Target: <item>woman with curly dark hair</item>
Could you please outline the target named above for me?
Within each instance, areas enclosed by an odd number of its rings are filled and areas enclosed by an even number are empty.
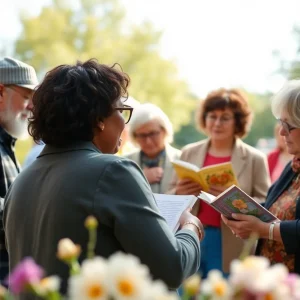
[[[241,138],[245,137],[250,129],[252,118],[252,114],[246,97],[240,90],[234,89],[228,89],[221,88],[208,94],[204,101],[201,101],[196,115],[196,121],[197,125],[208,137],[208,139],[188,145],[182,149],[181,160],[189,162],[201,167],[227,162],[231,161],[239,186],[248,194],[256,199],[260,202],[264,201],[270,184],[266,156],[262,153],[250,146],[244,143]],[[218,269],[228,273],[231,260],[238,257],[243,247],[243,242],[232,234],[232,232],[222,223],[220,214],[208,205],[199,199],[193,209],[193,213],[200,219],[205,228],[206,235],[201,245],[201,257],[200,270],[204,278],[211,269]],[[170,193],[179,194],[191,194],[198,195],[202,189],[200,185],[188,178],[180,180],[174,175],[171,185],[171,189]],[[220,185],[213,185],[208,192],[216,196],[228,188]]]
[[[39,157],[19,176],[7,195],[4,216],[4,222],[11,269],[25,256],[31,256],[50,274],[58,274],[63,280],[63,289],[65,291],[69,268],[56,258],[56,249],[59,239],[68,237],[83,248],[81,259],[85,257],[88,236],[83,224],[87,216],[94,215],[99,222],[96,254],[105,257],[120,250],[138,256],[142,263],[146,264],[155,278],[160,278],[171,288],[177,288],[185,278],[196,272],[199,265],[199,240],[202,227],[201,222],[187,211],[183,213],[181,220],[181,229],[174,235],[158,211],[151,189],[140,168],[130,160],[112,155],[117,152],[120,145],[120,136],[132,113],[132,108],[125,105],[121,100],[126,98],[129,79],[126,74],[111,67],[90,60],[76,65],[61,65],[50,71],[36,91],[33,97],[33,114],[30,120],[29,131],[35,141],[43,141],[46,145]]]

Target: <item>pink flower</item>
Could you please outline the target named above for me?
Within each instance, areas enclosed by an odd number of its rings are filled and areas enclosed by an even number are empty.
[[[41,267],[36,264],[32,258],[28,257],[22,260],[14,269],[9,276],[8,280],[9,286],[11,290],[14,294],[18,294],[22,292],[28,285],[32,285],[40,281],[44,273]]]
[[[288,286],[293,297],[293,299],[299,299],[300,295],[299,291],[300,283],[300,279],[298,275],[293,273],[290,273],[285,280],[285,284]]]

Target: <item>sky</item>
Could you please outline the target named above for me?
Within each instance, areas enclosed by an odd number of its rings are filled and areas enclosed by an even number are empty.
[[[162,56],[173,61],[177,64],[180,77],[188,83],[192,92],[203,98],[209,91],[221,87],[229,88],[234,87],[241,87],[250,92],[262,93],[267,92],[277,92],[286,79],[278,72],[280,59],[289,60],[295,58],[297,45],[292,30],[295,24],[299,23],[300,0],[158,0],[120,0],[126,8],[128,18],[130,22],[139,24],[145,20],[151,21],[157,29],[162,30],[163,34],[160,46]],[[32,15],[38,14],[42,6],[49,4],[50,0],[0,0],[1,9],[0,28],[0,43],[12,44],[21,31],[18,14],[21,10],[25,10]],[[275,51],[280,53],[280,57],[273,55]]]

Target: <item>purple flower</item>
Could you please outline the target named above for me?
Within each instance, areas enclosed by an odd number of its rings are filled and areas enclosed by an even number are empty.
[[[18,294],[22,292],[29,285],[39,282],[42,277],[44,272],[43,271],[41,267],[36,264],[32,258],[28,257],[22,260],[14,269],[11,273],[8,278],[8,281],[9,287],[14,294]]]

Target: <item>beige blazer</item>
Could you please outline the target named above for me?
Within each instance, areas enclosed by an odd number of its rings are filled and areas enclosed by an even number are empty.
[[[245,143],[241,139],[236,139],[231,158],[232,165],[238,181],[239,187],[259,202],[264,202],[271,182],[270,181],[266,156],[261,152]],[[235,237],[227,226],[222,222],[221,227],[222,232],[223,272],[229,272],[229,266],[232,259],[236,258],[240,255],[244,242],[240,239]],[[209,138],[205,140],[185,146],[182,150],[182,154],[180,159],[194,164],[202,168],[210,142]],[[178,178],[174,172],[168,193],[175,194],[175,189]],[[193,214],[197,215],[200,207],[200,200],[198,200],[192,211]]]
[[[181,151],[167,144],[166,149],[166,157],[164,169],[164,173],[161,182],[159,183],[150,184],[153,193],[166,193],[169,187],[170,182],[173,174],[173,167],[171,162],[175,159],[179,159],[181,154]],[[124,156],[132,160],[138,164],[141,168],[140,154],[140,150],[139,150]]]

